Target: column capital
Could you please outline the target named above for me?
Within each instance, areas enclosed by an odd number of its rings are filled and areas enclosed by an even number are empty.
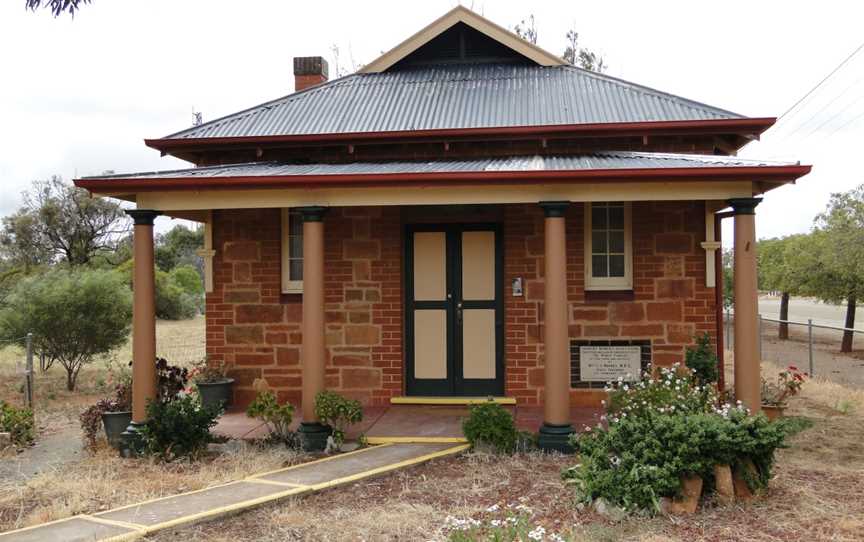
[[[329,211],[329,207],[317,206],[307,206],[296,208],[302,215],[303,222],[319,222],[323,221],[324,215]]]
[[[132,217],[135,225],[153,225],[156,217],[162,214],[160,211],[149,209],[129,209],[124,212],[131,217]]]
[[[755,215],[755,207],[762,201],[762,197],[754,197],[752,198],[733,198],[726,201],[733,209],[735,215]]]
[[[570,201],[542,201],[538,203],[544,211],[545,217],[563,217],[570,204]]]

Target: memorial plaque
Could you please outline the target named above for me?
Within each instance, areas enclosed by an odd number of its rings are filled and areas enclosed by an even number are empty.
[[[580,346],[580,373],[582,381],[591,382],[598,382],[617,381],[620,377],[627,381],[635,381],[639,379],[641,371],[641,348],[637,346]]]

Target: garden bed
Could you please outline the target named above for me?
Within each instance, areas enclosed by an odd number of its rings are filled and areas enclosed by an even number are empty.
[[[544,526],[547,532],[561,532],[574,540],[709,541],[744,540],[859,540],[864,528],[864,503],[858,497],[864,478],[864,392],[817,380],[811,381],[791,404],[786,415],[807,417],[814,425],[790,439],[790,448],[779,451],[777,463],[767,496],[748,504],[719,507],[707,502],[696,514],[683,518],[640,518],[615,523],[587,509],[577,508],[573,492],[561,483],[560,470],[573,464],[573,457],[532,453],[512,456],[469,455],[434,462],[382,478],[274,506],[216,523],[199,525],[182,531],[183,540],[447,540],[444,528],[449,518],[483,518],[491,506],[522,503],[532,508],[534,524]],[[160,541],[176,540],[178,533],[165,533],[154,538]],[[780,369],[767,364],[763,370],[770,375]]]

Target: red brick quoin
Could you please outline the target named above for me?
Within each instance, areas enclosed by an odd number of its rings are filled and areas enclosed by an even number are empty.
[[[682,360],[685,346],[691,344],[694,333],[715,332],[714,291],[705,287],[705,257],[698,243],[704,239],[704,213],[701,203],[633,203],[634,284],[633,299],[586,301],[583,277],[583,205],[574,203],[567,217],[567,251],[571,338],[652,339],[654,363],[667,365]],[[403,394],[402,245],[403,225],[398,207],[332,208],[325,219],[325,282],[327,365],[327,387],[370,405],[387,405],[391,397]],[[206,300],[206,351],[213,362],[224,360],[236,381],[235,400],[243,408],[254,396],[252,381],[264,377],[282,400],[300,404],[302,294],[280,294],[280,210],[222,210],[214,212],[214,288]],[[537,205],[509,205],[504,208],[505,277],[505,339],[506,393],[526,405],[540,405],[543,388],[543,215]],[[574,390],[571,395],[574,404],[594,404],[603,396],[596,391]],[[525,279],[525,297],[510,296],[509,284],[515,276]]]

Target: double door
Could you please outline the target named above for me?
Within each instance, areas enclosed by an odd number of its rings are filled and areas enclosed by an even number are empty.
[[[406,380],[407,394],[415,396],[471,396],[504,395],[503,363],[503,249],[500,228],[494,224],[464,224],[430,225],[422,224],[407,227],[405,260]]]

